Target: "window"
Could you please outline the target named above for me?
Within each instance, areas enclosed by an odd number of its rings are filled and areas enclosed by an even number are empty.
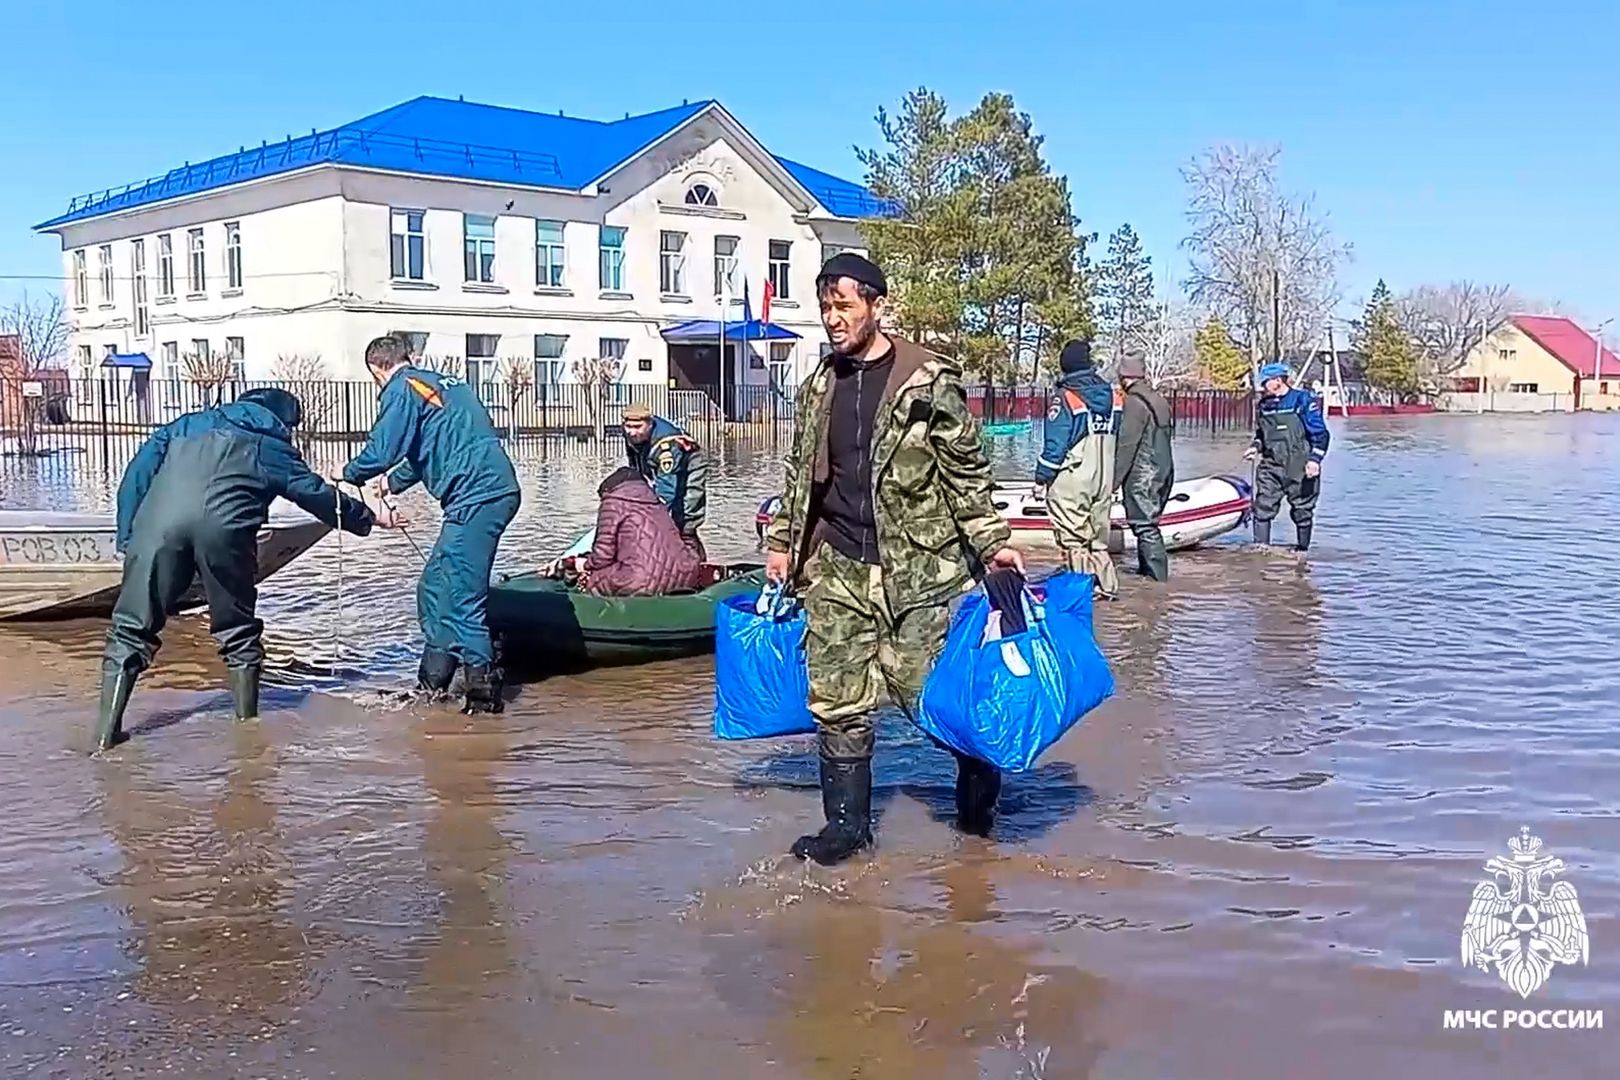
[[[538,334],[534,340],[535,362],[534,378],[538,396],[543,400],[554,395],[555,389],[561,382],[565,366],[564,357],[567,339],[566,335],[552,334]]]
[[[769,277],[774,289],[775,298],[779,301],[788,300],[790,296],[789,277],[791,242],[772,239],[769,243]]]
[[[74,274],[73,297],[73,302],[76,307],[86,307],[88,300],[88,288],[86,258],[85,250],[78,250],[73,253],[73,270]]]
[[[684,201],[686,205],[709,207],[718,207],[718,201],[716,193],[707,183],[695,183],[687,190]]]
[[[825,265],[825,263],[834,257],[845,252],[858,251],[858,249],[844,245],[828,244],[823,244],[821,247],[822,264]]]
[[[111,245],[101,245],[98,249],[99,290],[100,302],[104,305],[110,305],[113,301],[113,258]]]
[[[211,348],[208,339],[192,339],[191,348],[188,356],[191,362],[195,364],[197,372],[202,372],[209,366],[211,359]]]
[[[496,352],[499,336],[488,334],[467,334],[465,338],[466,347],[465,365],[466,381],[482,397],[484,384],[493,381],[496,376]]]
[[[737,281],[739,238],[731,236],[716,236],[714,242],[714,270],[715,292],[717,296],[736,296],[739,292]]]
[[[80,345],[75,350],[77,365],[83,377],[90,378],[93,367],[92,348],[87,345]]]
[[[564,279],[565,255],[563,223],[554,221],[536,221],[536,286],[548,288],[562,288]]]
[[[1539,392],[1539,383],[1513,383],[1509,385],[1509,391],[1515,393],[1529,393],[1531,394]]]
[[[172,246],[172,238],[168,233],[158,236],[158,298],[173,298],[175,291],[175,281]]]
[[[117,349],[116,344],[103,344],[103,359],[104,361],[116,355]]]
[[[409,357],[413,360],[419,360],[425,350],[429,335],[427,332],[418,332],[398,330],[393,330],[389,333],[404,343]]]
[[[226,244],[226,269],[227,277],[226,288],[232,290],[241,290],[243,286],[240,229],[239,222],[227,222],[225,226]]]
[[[609,396],[609,405],[622,405],[628,401],[628,389],[621,381],[623,373],[622,365],[628,349],[629,340],[617,338],[600,338],[599,343],[599,354],[602,359],[618,361],[620,366]]]
[[[132,293],[134,301],[134,331],[137,338],[145,339],[150,331],[150,324],[147,289],[145,249],[144,240],[136,239],[131,242],[131,261]]]
[[[1510,362],[1516,359],[1516,349],[1506,348],[1498,348],[1498,360],[1505,362]]]
[[[161,343],[160,350],[160,358],[163,369],[173,378],[178,378],[180,371],[178,348],[178,343],[174,341]]]
[[[600,288],[606,291],[623,291],[624,283],[623,277],[624,247],[627,229],[615,227],[602,226],[600,230],[600,264],[599,268]]]
[[[466,214],[464,218],[464,281],[475,283],[494,283],[493,268],[495,256],[495,217]]]
[[[231,378],[235,381],[245,381],[245,346],[244,339],[240,337],[226,337],[226,354],[231,364]]]
[[[412,210],[392,210],[390,243],[391,277],[396,280],[423,281],[425,273],[425,247],[424,212]]]
[[[203,229],[197,228],[188,231],[188,286],[190,294],[199,294],[205,292],[206,286],[205,253]]]
[[[791,365],[791,344],[784,342],[770,342],[769,373],[770,384],[779,391],[783,389],[789,384],[789,373]]]
[[[684,247],[687,237],[685,232],[662,231],[660,247],[660,287],[663,294],[676,295],[685,295],[685,262]]]

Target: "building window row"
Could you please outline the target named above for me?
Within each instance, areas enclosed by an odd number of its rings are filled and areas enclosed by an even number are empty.
[[[131,239],[130,292],[137,338],[147,337],[150,324],[149,305],[153,283],[149,282],[145,238]],[[185,282],[188,299],[205,297],[208,287],[208,245],[205,226],[185,230]],[[173,301],[178,293],[173,233],[161,233],[155,237],[156,280],[154,297],[161,302]],[[224,296],[243,291],[245,276],[240,222],[223,222],[224,244]],[[116,295],[113,245],[105,244],[97,247],[96,302],[103,307],[114,306]],[[73,307],[81,309],[88,307],[91,301],[87,250],[72,251],[70,288]]]
[[[396,208],[390,210],[390,276],[396,283],[425,283],[429,281],[426,211]],[[462,281],[470,285],[496,285],[497,216],[462,214]],[[534,236],[534,284],[539,289],[564,289],[568,282],[564,221],[536,220]],[[661,230],[659,240],[659,288],[664,295],[685,296],[690,292],[689,259],[690,234],[681,231]],[[598,288],[604,292],[621,293],[627,291],[626,258],[628,230],[624,227],[602,225],[598,234]],[[741,293],[739,236],[715,236],[713,242],[713,283],[716,295]],[[777,300],[791,299],[791,240],[770,240],[768,277]]]

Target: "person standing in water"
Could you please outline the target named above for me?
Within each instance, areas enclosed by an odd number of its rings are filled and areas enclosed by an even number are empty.
[[[502,712],[502,674],[496,662],[486,614],[489,582],[498,543],[522,503],[514,468],[480,399],[465,381],[410,365],[407,349],[399,338],[387,334],[370,342],[365,353],[366,367],[381,391],[379,413],[366,446],[341,472],[343,482],[358,485],[386,474],[381,494],[400,494],[421,481],[443,509],[441,532],[422,571],[417,591],[418,615],[425,642],[418,673],[419,688],[438,694],[449,690],[458,665],[464,669],[466,713]]]
[[[1122,422],[1115,453],[1114,480],[1122,494],[1127,524],[1135,536],[1140,574],[1158,581],[1168,581],[1168,555],[1159,522],[1174,483],[1172,447],[1173,416],[1169,403],[1147,380],[1142,358],[1132,355],[1120,360],[1118,375],[1124,394]]]
[[[386,510],[380,522],[364,504],[334,490],[308,467],[292,440],[303,415],[300,400],[284,390],[251,389],[236,401],[182,416],[154,432],[126,468],[117,496],[116,549],[124,555],[123,578],[104,649],[96,747],[104,751],[128,739],[121,726],[135,681],[153,663],[168,617],[200,575],[210,615],[210,628],[225,662],[237,720],[257,718],[263,657],[262,622],[256,617],[258,532],[266,524],[270,503],[282,496],[329,525],[364,537],[375,524],[393,524]]]
[[[951,600],[972,587],[975,566],[1023,568],[1022,556],[1009,546],[1010,530],[993,505],[991,472],[977,423],[969,411],[959,369],[949,361],[879,329],[888,289],[879,267],[852,252],[828,259],[815,285],[832,350],[799,389],[783,496],[766,531],[768,578],[795,587],[803,581],[810,711],[817,721],[824,828],[793,843],[792,855],[832,866],[870,844],[874,713],[887,699],[913,717],[924,683],[947,638]],[[987,834],[1000,788],[1000,773],[991,764],[956,753],[958,826],[967,832]]]
[[[1328,451],[1330,439],[1320,396],[1289,385],[1290,371],[1283,363],[1269,363],[1258,370],[1262,393],[1257,409],[1257,429],[1244,458],[1258,461],[1252,511],[1255,544],[1264,545],[1271,543],[1271,525],[1286,496],[1296,531],[1296,548],[1302,552],[1309,549],[1320,488],[1321,467]]]
[[[1036,482],[1047,487],[1047,509],[1069,570],[1094,576],[1097,594],[1112,600],[1118,593],[1118,576],[1108,549],[1112,500],[1115,445],[1121,422],[1122,398],[1095,370],[1089,339],[1067,342],[1059,357],[1062,373],[1047,415],[1043,452],[1035,471]]]

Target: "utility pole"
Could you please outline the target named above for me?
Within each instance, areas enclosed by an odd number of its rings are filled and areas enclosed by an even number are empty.
[[[1593,389],[1596,396],[1603,396],[1600,387],[1601,371],[1603,352],[1602,336],[1607,327],[1615,321],[1614,316],[1599,325],[1593,332],[1595,349],[1594,354],[1594,366]],[[1595,396],[1593,407],[1595,412],[1597,406]]]

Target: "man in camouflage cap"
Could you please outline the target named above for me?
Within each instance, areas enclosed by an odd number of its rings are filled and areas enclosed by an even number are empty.
[[[810,710],[818,722],[821,788],[827,827],[794,843],[792,854],[831,866],[871,843],[873,713],[887,698],[912,716],[925,681],[946,640],[952,599],[973,586],[973,564],[1024,568],[1019,554],[1009,546],[1010,531],[992,503],[992,477],[977,423],[968,410],[959,369],[943,358],[879,329],[888,289],[879,268],[857,254],[843,253],[828,260],[816,282],[822,317],[833,351],[799,389],[784,494],[766,532],[767,574],[773,581],[803,585]],[[968,832],[987,833],[1000,786],[999,772],[989,764],[957,754],[959,825]]]

